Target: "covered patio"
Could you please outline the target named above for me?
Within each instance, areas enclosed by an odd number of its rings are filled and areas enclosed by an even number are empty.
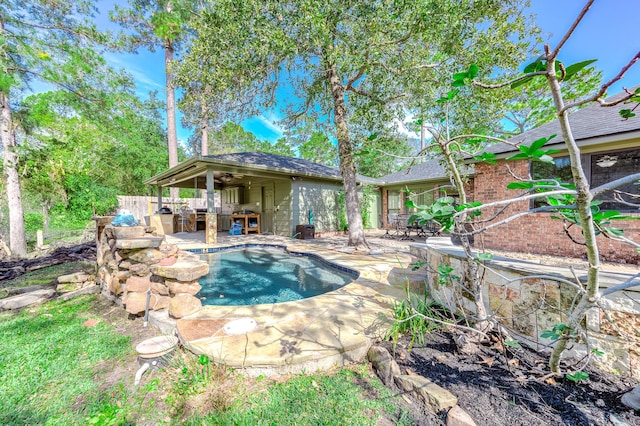
[[[158,209],[150,220],[160,230],[163,223],[173,222],[174,217],[162,218],[162,193],[165,188],[176,187],[206,191],[206,209],[196,212],[196,225],[188,227],[189,231],[204,230],[204,243],[216,244],[220,230],[228,230],[236,220],[243,222],[243,233],[252,232],[288,236],[295,235],[296,225],[313,225],[316,233],[337,231],[339,226],[339,207],[338,194],[342,189],[342,178],[338,169],[300,159],[259,152],[246,152],[192,158],[143,182],[157,187]],[[376,184],[377,180],[358,175],[360,183]],[[372,226],[377,227],[377,202],[371,216],[376,219]],[[173,234],[173,229],[169,228],[163,233]],[[221,195],[216,204],[216,191]]]

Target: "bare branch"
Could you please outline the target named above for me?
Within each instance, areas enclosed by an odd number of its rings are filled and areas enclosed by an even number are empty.
[[[640,285],[640,273],[639,273],[624,282],[608,288],[601,291],[600,294],[601,297],[605,297],[616,292],[635,287]]]
[[[364,74],[367,68],[367,64],[369,57],[369,52],[367,51],[365,55],[365,59],[364,62],[359,69],[357,74],[348,81],[345,87],[345,90],[350,90],[353,88],[353,84],[359,80]]]
[[[381,99],[374,95],[368,92],[359,89],[352,86],[349,90],[350,91],[357,94],[372,100],[381,104],[387,104],[396,100],[407,96],[407,93],[401,93],[390,97],[386,99]]]
[[[548,191],[548,192],[532,194],[510,199],[505,200],[501,200],[479,206],[466,209],[463,210],[454,214],[454,217],[467,213],[484,209],[484,208],[511,204],[515,202],[525,201],[527,200],[545,197],[551,195],[572,194],[576,194],[575,190],[562,189],[564,190]],[[554,209],[558,209],[558,206],[548,206]],[[526,213],[533,212],[534,211],[530,211]]]
[[[486,89],[496,89],[508,86],[512,84],[534,76],[538,76],[538,75],[542,76],[546,75],[546,71],[537,71],[539,72],[534,72],[523,75],[508,81],[502,83],[492,84],[488,84],[482,83],[472,79],[471,83],[475,86]]]
[[[578,16],[574,21],[569,29],[562,39],[551,54],[547,56],[547,60],[551,61],[556,59],[561,49],[571,36],[575,30],[578,25],[584,17],[595,0],[589,0],[583,8]]]
[[[382,68],[386,71],[392,74],[397,75],[407,73],[407,71],[415,71],[425,69],[432,69],[437,67],[441,64],[428,64],[418,65],[411,67],[406,67],[401,70],[389,66],[383,62],[373,62],[369,64],[371,65],[378,66]]]
[[[633,66],[640,58],[640,50],[621,70],[616,76],[601,86],[600,90],[594,95],[588,98],[567,105],[559,111],[559,115],[569,109],[577,107],[587,103],[596,102],[605,107],[614,106],[630,99],[635,94],[626,90],[627,95],[613,102],[605,102],[602,98],[609,87],[621,79],[622,79],[627,70]]]
[[[565,234],[574,244],[584,246],[587,244],[585,242],[581,242],[575,239],[571,233],[570,233],[569,229],[573,224],[574,223],[570,223],[568,227],[567,225],[567,221],[563,220],[563,230]]]
[[[616,188],[621,186],[635,181],[640,180],[640,173],[634,173],[636,174],[629,175],[625,177],[609,182],[600,186],[591,189],[591,193],[594,198],[598,195],[602,193]]]

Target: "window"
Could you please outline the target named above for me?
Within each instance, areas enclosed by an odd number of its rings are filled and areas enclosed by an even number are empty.
[[[583,164],[592,189],[604,184],[640,171],[640,148],[630,150],[605,152],[607,153],[587,154],[583,155]],[[603,201],[600,206],[600,210],[616,210],[630,212],[640,212],[640,183],[636,181],[599,195],[596,199]],[[548,179],[553,178],[558,179],[562,182],[572,182],[572,178],[569,157],[555,157],[553,165],[537,161],[531,162],[531,174],[534,179]],[[545,205],[543,201],[537,199],[534,203],[534,207]]]
[[[640,148],[635,150],[615,152],[604,154],[594,154],[590,156],[591,177],[590,179],[592,187],[596,187],[632,174],[640,172]],[[599,207],[603,210],[640,211],[640,182],[635,181],[599,195],[598,199],[602,200],[603,204]]]
[[[417,205],[429,205],[433,203],[433,188],[422,187],[420,188],[409,188],[413,193],[406,198],[411,200]],[[410,212],[412,213],[417,211],[417,209],[411,209]]]
[[[388,191],[388,213],[391,214],[396,214],[401,213],[400,196],[400,192],[398,191]]]

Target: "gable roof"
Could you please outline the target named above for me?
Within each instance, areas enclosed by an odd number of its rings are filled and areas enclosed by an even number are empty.
[[[443,166],[439,162],[438,160],[428,160],[424,162],[416,164],[406,169],[384,176],[378,179],[386,185],[401,183],[409,183],[421,181],[438,180],[448,179],[447,174]]]
[[[217,174],[231,173],[236,174],[248,174],[267,177],[277,177],[282,178],[292,176],[306,177],[336,181],[342,181],[342,177],[339,169],[302,159],[261,152],[244,152],[240,153],[219,154],[188,159],[180,164],[146,180],[145,184],[165,186],[179,186],[179,182],[184,182],[183,187],[191,187],[189,182],[196,177],[202,180],[208,167],[213,167]],[[375,184],[379,183],[378,179],[357,175],[357,181]]]
[[[303,159],[256,151],[254,152],[248,152],[234,153],[213,155],[202,157],[219,163],[233,164],[250,168],[263,168],[280,171],[286,174],[314,176],[321,178],[330,178],[342,180],[340,169],[318,163]],[[360,181],[371,183],[378,183],[377,179],[358,174],[356,178]]]
[[[605,142],[609,139],[625,135],[629,138],[640,136],[640,117],[632,118],[625,120],[620,117],[619,111],[630,107],[624,103],[610,107],[604,107],[597,103],[578,110],[569,115],[569,120],[574,138],[579,145],[586,145],[592,143]],[[511,143],[528,145],[541,138],[546,138],[552,135],[557,135],[544,146],[548,148],[557,145],[565,145],[558,119],[515,136],[507,141]],[[498,143],[487,148],[487,152],[498,154],[518,151],[517,147],[502,143]],[[605,99],[608,103],[622,98],[626,93],[622,92]]]
[[[243,152],[239,153],[234,153],[211,155],[202,157],[216,162],[246,166],[250,168],[264,168],[295,173],[311,174],[319,177],[342,178],[339,169],[302,159],[289,157],[262,152]]]

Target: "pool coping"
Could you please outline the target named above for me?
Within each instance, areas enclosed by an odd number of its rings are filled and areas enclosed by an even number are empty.
[[[242,369],[244,373],[253,376],[317,371],[360,361],[365,357],[372,340],[382,338],[388,327],[390,313],[394,302],[405,295],[405,290],[392,285],[388,281],[389,272],[395,268],[408,265],[410,258],[407,253],[397,253],[393,261],[389,261],[389,254],[347,253],[298,240],[275,243],[260,241],[250,241],[242,243],[222,244],[216,247],[197,248],[189,247],[188,252],[203,254],[245,246],[264,246],[279,247],[296,254],[311,256],[338,268],[358,273],[358,278],[339,289],[303,300],[272,304],[237,306],[225,306],[205,305],[197,314],[176,320],[175,327],[183,345],[192,352],[206,355],[215,362]],[[240,318],[254,318],[259,325],[256,329],[242,334],[230,336],[220,332],[221,325]]]

